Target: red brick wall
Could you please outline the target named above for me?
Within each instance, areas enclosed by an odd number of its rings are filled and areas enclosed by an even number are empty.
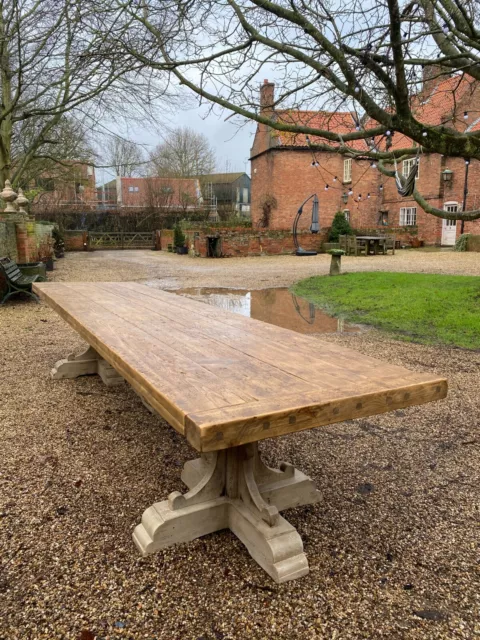
[[[85,231],[77,230],[72,231],[64,231],[65,251],[82,251],[88,248],[88,233]],[[87,247],[86,248],[85,243],[87,243]]]
[[[160,244],[161,250],[167,251],[168,247],[168,243],[173,245],[173,230],[167,229],[163,229],[160,233]]]
[[[252,256],[265,254],[269,255],[292,254],[295,250],[292,233],[288,231],[283,231],[248,229],[241,227],[220,229],[222,228],[203,229],[199,231],[193,230],[186,231],[189,246],[195,235],[195,250],[202,258],[207,256],[207,236],[220,236],[222,256],[227,257]],[[307,232],[300,232],[299,237],[300,246],[306,249],[320,250],[322,243],[326,241],[326,233],[314,234]]]
[[[461,158],[446,158],[436,155],[422,155],[420,159],[419,176],[417,180],[417,189],[432,206],[442,209],[445,202],[457,202],[461,208],[463,201],[463,194],[465,174],[465,161]],[[413,199],[400,198],[396,190],[394,179],[384,179],[384,207],[389,210],[389,223],[399,225],[400,207],[417,207],[417,217],[418,237],[428,244],[440,244],[442,231],[442,219],[426,213]],[[477,160],[470,163],[468,183],[467,210],[480,207],[480,164]],[[465,233],[480,233],[480,220],[465,223]],[[442,172],[446,168],[450,169],[453,173],[451,182],[447,183],[443,180]],[[457,238],[460,234],[461,222],[457,220]]]
[[[334,216],[337,211],[346,209],[350,211],[351,224],[354,228],[371,227],[377,225],[379,202],[379,172],[371,168],[369,161],[352,162],[352,182],[343,184],[343,157],[336,154],[318,154],[320,167],[312,167],[312,154],[307,150],[287,150],[273,149],[252,159],[252,223],[257,226],[262,216],[262,203],[266,195],[271,194],[275,196],[278,206],[272,211],[269,229],[291,229],[298,208],[305,199],[314,193],[319,196],[320,224],[322,229],[330,227]],[[299,223],[299,229],[308,229],[311,221],[311,203],[307,203]],[[351,187],[354,193],[345,205],[342,197]],[[327,183],[329,188],[325,190]]]
[[[320,225],[322,229],[330,227],[335,211],[349,209],[351,226],[356,229],[377,229],[394,232],[406,242],[411,234],[428,244],[441,244],[442,219],[426,213],[410,198],[401,198],[397,192],[394,179],[384,177],[366,161],[353,161],[352,166],[352,183],[343,184],[343,157],[333,154],[322,153],[317,155],[320,164],[319,168],[311,167],[312,156],[309,150],[299,149],[273,149],[252,158],[252,225],[257,226],[262,216],[262,204],[266,196],[274,195],[278,204],[271,214],[269,228],[275,230],[291,229],[296,212],[300,204],[311,194],[317,193],[320,201]],[[417,188],[432,206],[442,209],[445,202],[457,202],[462,206],[465,169],[463,158],[446,158],[436,155],[421,155]],[[472,160],[469,171],[467,209],[480,208],[480,162]],[[400,225],[400,207],[417,207],[417,228],[405,228],[403,233],[393,229]],[[312,204],[308,203],[298,225],[300,229],[309,229]],[[465,223],[465,233],[480,233],[480,220]],[[388,227],[380,226],[379,219],[381,210],[388,210]],[[444,183],[442,172],[446,167],[454,172],[451,183]],[[354,193],[348,199],[347,205],[343,203],[342,196],[350,187]],[[457,238],[460,233],[461,223],[457,221]],[[378,188],[383,184],[383,192]],[[325,191],[326,183],[330,188]]]

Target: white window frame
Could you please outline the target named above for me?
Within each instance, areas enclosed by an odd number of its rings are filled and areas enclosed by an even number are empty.
[[[458,202],[452,201],[448,202],[444,202],[444,211],[450,212],[452,213],[461,211],[461,208]],[[444,222],[445,226],[456,226],[456,220],[454,220],[444,219]]]
[[[134,186],[134,192],[139,192],[139,188],[138,186]]]
[[[410,173],[410,172],[417,160],[417,158],[415,157],[403,161],[402,168],[402,174],[404,178],[407,178]],[[416,179],[420,178],[419,177],[420,162],[419,161],[417,170]]]
[[[417,207],[401,207],[400,210],[399,222],[399,226],[417,226]]]
[[[350,158],[346,158],[345,160],[344,158],[343,175],[343,181],[344,183],[351,182],[352,180],[352,159]]]
[[[344,209],[343,212],[344,216],[346,221],[350,223],[350,210],[348,209]]]
[[[129,186],[128,189],[128,190],[130,193],[134,192],[134,188],[133,186]]]

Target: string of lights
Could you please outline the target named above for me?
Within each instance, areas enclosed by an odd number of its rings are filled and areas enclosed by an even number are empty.
[[[316,156],[314,151],[311,147],[310,139],[307,134],[306,140],[312,155],[312,159],[311,166],[319,172],[325,184],[324,190],[327,191],[330,189],[341,191],[349,197],[355,195],[353,190],[362,179],[370,168],[377,169],[377,164],[373,160],[368,168],[364,171],[354,184],[350,185],[348,191],[344,190],[343,186],[339,187],[332,186],[326,181],[322,172],[322,167]],[[333,177],[333,182],[337,182],[339,177],[323,166],[323,170],[325,171]],[[378,151],[378,145],[372,137],[370,146],[371,150]],[[391,131],[388,131],[380,138],[379,143],[383,137],[390,137],[393,135]],[[362,201],[362,195],[360,192],[357,197],[358,202]],[[371,192],[368,192],[366,198],[370,199],[372,196]],[[383,186],[382,183],[379,187],[379,191],[383,192]],[[360,130],[359,122],[357,120],[358,128],[357,130]],[[375,196],[378,194],[372,194]]]

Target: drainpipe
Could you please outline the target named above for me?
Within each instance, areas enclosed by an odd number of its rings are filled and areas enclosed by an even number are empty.
[[[468,177],[470,160],[466,158],[465,163],[465,177],[464,184],[463,197],[462,212],[465,212],[466,208],[467,199],[468,191]],[[461,228],[460,230],[462,235],[464,232],[464,228],[465,222],[463,219],[461,222]]]

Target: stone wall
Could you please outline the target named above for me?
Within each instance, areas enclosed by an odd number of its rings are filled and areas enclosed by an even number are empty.
[[[9,221],[4,215],[4,219],[0,221],[0,257],[7,256],[19,263],[37,262],[45,259],[53,255],[53,239],[52,234],[54,227],[54,223],[46,223],[20,219]]]
[[[467,244],[467,251],[480,252],[480,235],[471,235],[468,237]]]
[[[17,261],[18,254],[17,253],[17,247],[16,226],[14,222],[0,221],[0,257],[9,257],[15,261]]]

